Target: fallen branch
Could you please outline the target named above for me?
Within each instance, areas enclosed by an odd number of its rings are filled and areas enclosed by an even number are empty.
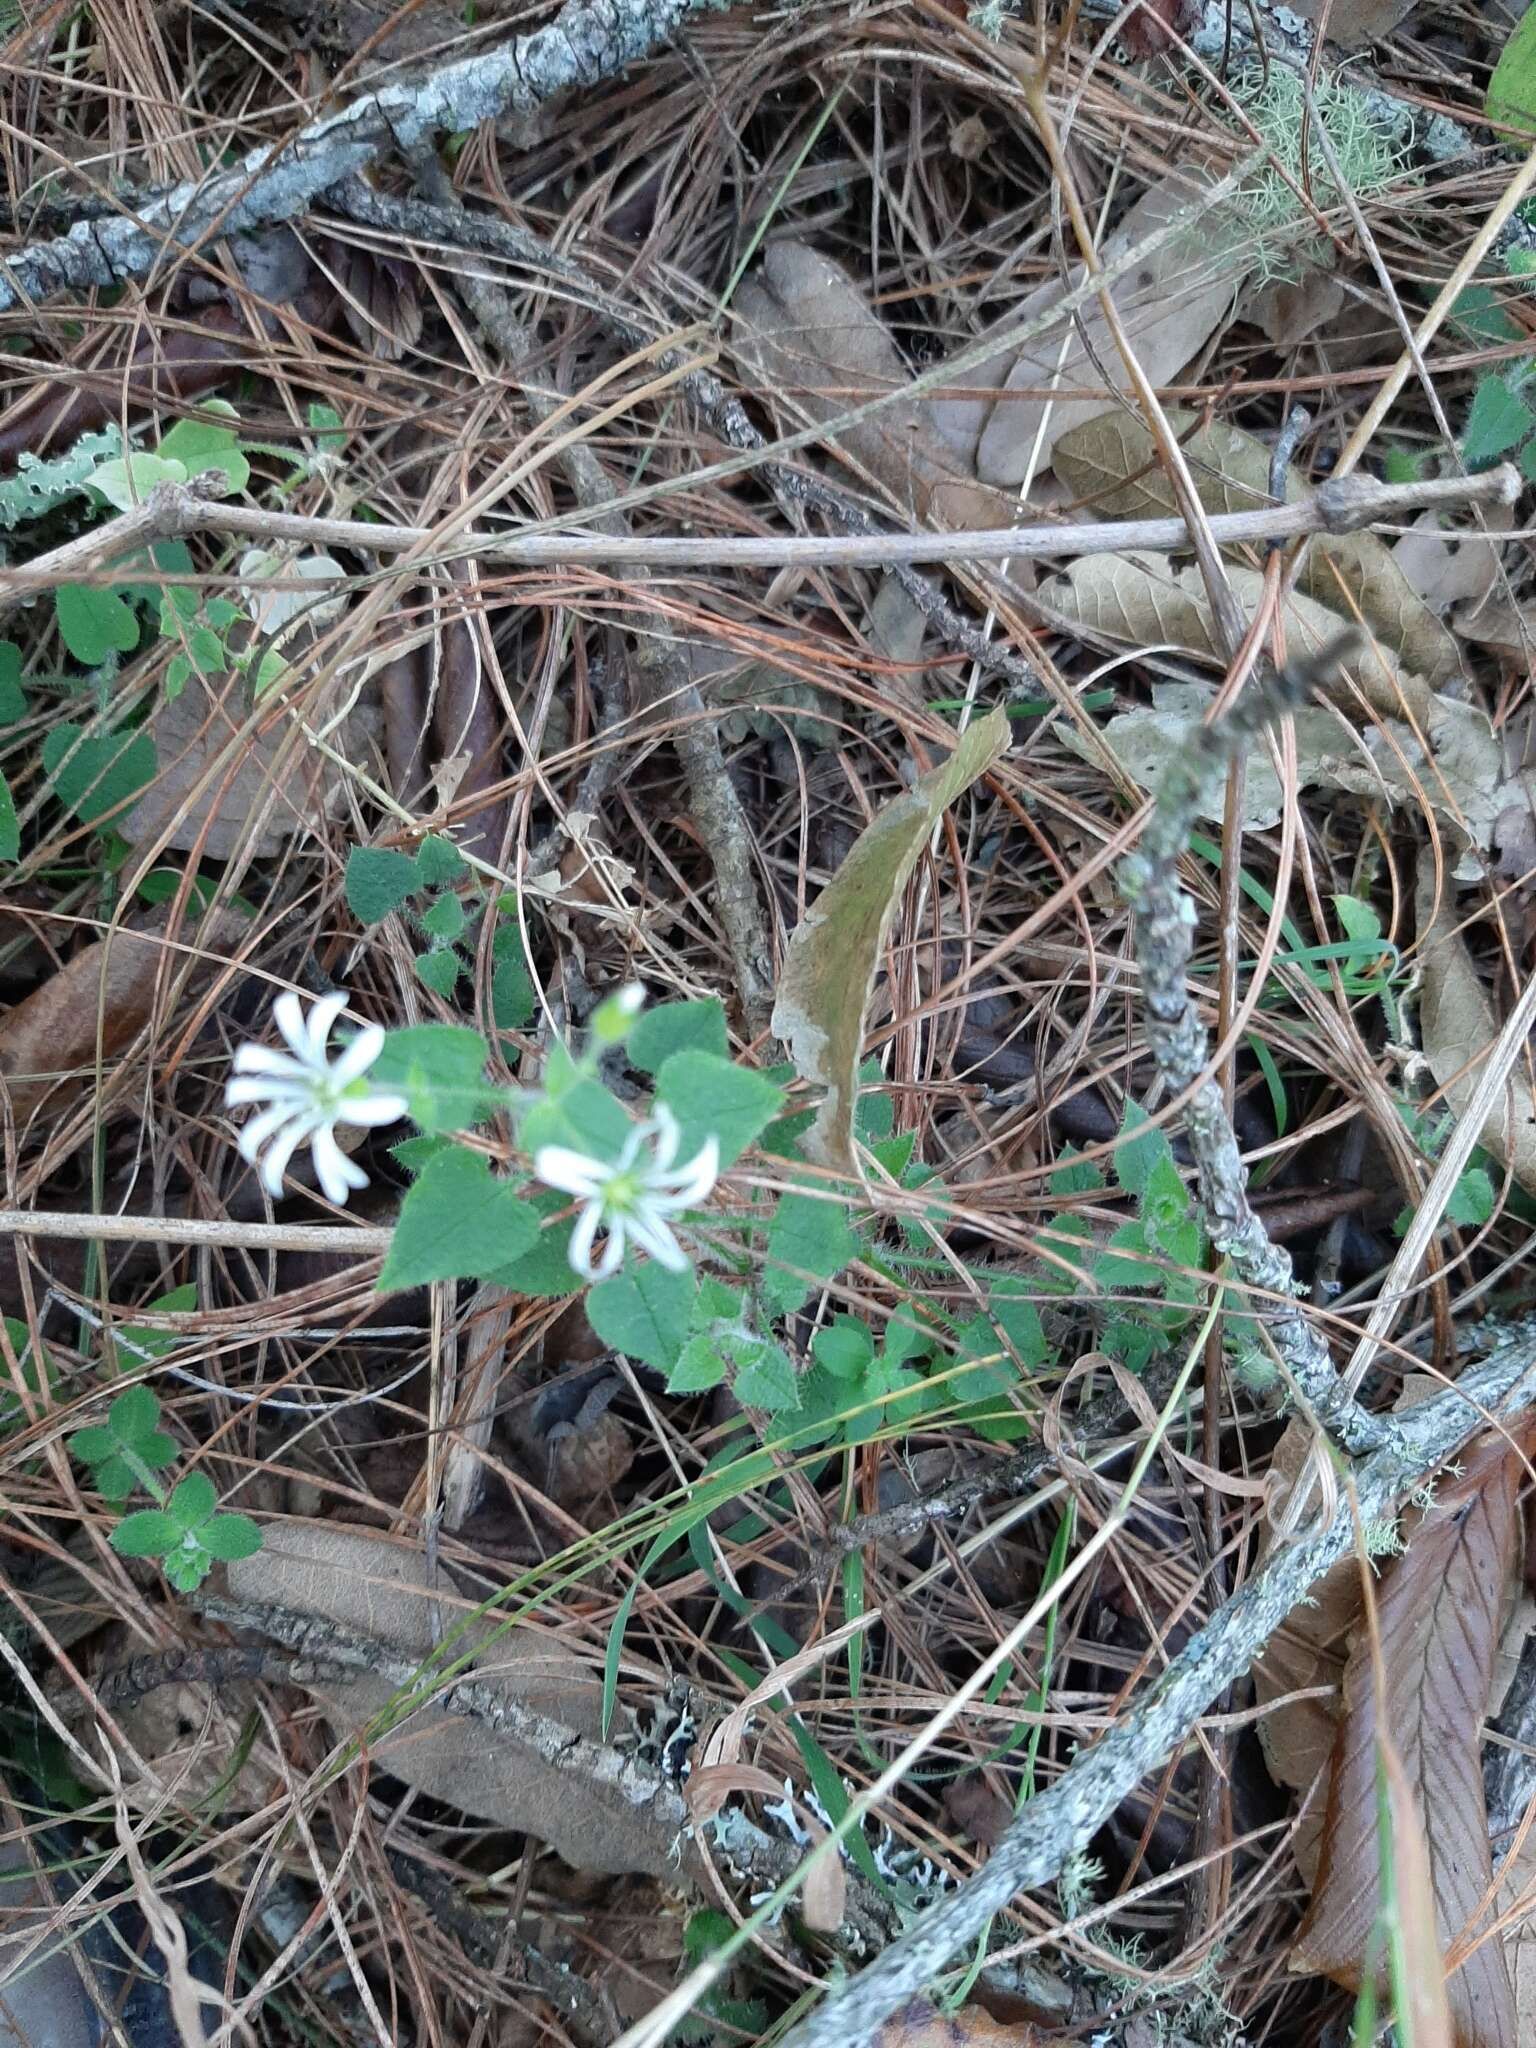
[[[466,130],[508,114],[529,114],[567,88],[592,86],[622,71],[666,42],[703,0],[569,0],[546,27],[406,79],[395,80],[308,124],[278,143],[254,149],[230,170],[140,200],[134,212],[79,221],[63,238],[21,249],[0,263],[0,311],[26,309],[62,291],[81,291],[149,277],[168,254],[175,256],[208,240],[293,219],[338,180],[362,173],[387,152],[409,156],[444,133]]]
[[[422,551],[423,562],[471,555],[513,566],[637,565],[655,568],[874,567],[1105,554],[1138,548],[1175,549],[1189,545],[1189,532],[1181,518],[1023,526],[1012,528],[819,536],[769,535],[740,538],[612,535],[568,528],[441,534],[433,528],[309,516],[214,499],[206,477],[186,484],[160,483],[137,507],[17,569],[0,572],[0,605],[13,604],[39,588],[77,578],[144,540],[213,532],[320,548],[341,547],[383,553]],[[1518,472],[1507,464],[1481,474],[1386,485],[1363,476],[1332,480],[1290,505],[1211,516],[1210,533],[1223,545],[1291,537],[1305,533],[1349,533],[1431,509],[1472,504],[1513,505],[1522,487]]]

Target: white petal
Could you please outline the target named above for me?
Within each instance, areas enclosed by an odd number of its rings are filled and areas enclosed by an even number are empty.
[[[238,1077],[225,1084],[224,1105],[231,1108],[254,1103],[269,1102],[297,1109],[309,1105],[313,1098],[313,1082],[291,1081],[254,1076]]]
[[[577,1273],[589,1281],[599,1277],[593,1266],[591,1256],[593,1243],[601,1220],[601,1206],[593,1201],[582,1208],[568,1245],[568,1262]]]
[[[608,1236],[603,1248],[592,1269],[594,1276],[599,1279],[609,1277],[619,1269],[624,1260],[627,1223],[626,1219],[616,1217],[607,1219],[609,1224]]]
[[[262,1159],[259,1170],[262,1185],[274,1199],[281,1197],[284,1191],[284,1178],[289,1163],[296,1149],[323,1120],[316,1114],[295,1119],[279,1132]]]
[[[316,1132],[312,1143],[312,1154],[318,1179],[327,1198],[337,1206],[344,1206],[351,1190],[368,1185],[368,1175],[348,1159],[336,1142],[332,1128],[328,1124]]]
[[[336,992],[321,998],[312,1006],[305,1030],[309,1059],[316,1068],[326,1066],[326,1047],[333,1026],[346,1007],[347,999],[344,993]]]
[[[369,1024],[360,1028],[332,1064],[330,1070],[332,1082],[341,1087],[359,1077],[374,1063],[383,1047],[385,1039],[384,1029],[375,1024]]]
[[[244,1043],[236,1051],[232,1063],[234,1072],[247,1074],[262,1073],[298,1080],[312,1080],[311,1070],[305,1062],[271,1048],[251,1043]]]
[[[264,1144],[283,1126],[294,1119],[295,1113],[291,1106],[279,1104],[248,1121],[241,1129],[238,1139],[238,1151],[246,1161],[254,1164]]]
[[[344,1099],[336,1121],[367,1127],[387,1125],[407,1116],[409,1105],[405,1097],[381,1091],[360,1097]]]
[[[652,1122],[656,1137],[653,1155],[655,1173],[664,1173],[675,1156],[680,1138],[680,1127],[675,1116],[665,1104],[655,1106]]]
[[[652,1208],[648,1205],[628,1215],[626,1223],[630,1236],[662,1266],[673,1272],[688,1272],[691,1263],[670,1230]]]
[[[535,1153],[533,1164],[534,1174],[549,1185],[582,1198],[589,1198],[600,1193],[612,1173],[611,1169],[583,1154],[561,1146],[544,1146]]]
[[[648,1183],[648,1189],[666,1191],[668,1207],[675,1209],[691,1207],[703,1201],[715,1185],[719,1170],[719,1147],[717,1138],[710,1136],[691,1161],[670,1173],[656,1177]]]
[[[291,990],[282,992],[273,1005],[273,1020],[282,1036],[296,1057],[307,1069],[310,1065],[309,1044],[302,1004],[297,994]]]

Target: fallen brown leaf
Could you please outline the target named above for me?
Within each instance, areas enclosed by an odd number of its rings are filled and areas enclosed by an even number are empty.
[[[1491,1860],[1481,1766],[1481,1738],[1508,1577],[1519,1530],[1517,1500],[1525,1463],[1503,1434],[1489,1434],[1464,1455],[1461,1476],[1446,1483],[1399,1560],[1384,1576],[1378,1599],[1380,1691],[1369,1638],[1357,1641],[1346,1668],[1341,1719],[1333,1753],[1316,1890],[1291,1956],[1292,1969],[1322,1973],[1352,1990],[1359,1989],[1382,1898],[1378,1765],[1384,1734],[1401,1762],[1397,1785],[1388,1759],[1394,1869],[1405,1907],[1419,1884],[1432,1899],[1439,1949],[1460,1951],[1487,1923],[1481,1901],[1491,1888]],[[1501,1944],[1485,1939],[1447,1973],[1446,1992],[1457,2048],[1517,2048],[1512,1982]],[[1427,1874],[1415,1877],[1417,1827],[1422,1827]],[[1416,1969],[1426,1978],[1434,1974],[1421,1956]]]
[[[1030,2023],[1009,2024],[997,2021],[980,2005],[967,2005],[955,2014],[943,2014],[924,1998],[916,1998],[886,2020],[870,2038],[870,2048],[1005,2048],[1032,2048],[1044,2038]]]
[[[0,1020],[0,1079],[19,1125],[45,1101],[55,1115],[94,1084],[97,1059],[108,1066],[131,1045],[177,986],[213,972],[219,951],[231,945],[246,926],[233,911],[219,913],[179,932],[176,948],[165,944],[166,918],[163,912],[87,946]]]

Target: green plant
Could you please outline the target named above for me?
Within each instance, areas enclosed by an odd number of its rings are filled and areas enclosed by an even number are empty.
[[[452,997],[462,976],[471,968],[478,939],[478,923],[457,890],[470,871],[460,852],[446,838],[427,834],[412,856],[389,848],[355,847],[349,854],[344,886],[348,904],[361,925],[371,928],[395,912],[404,914],[428,942],[412,963],[421,982],[446,1000]],[[483,915],[501,915],[492,935],[491,1012],[497,1031],[519,1030],[529,1023],[536,1008],[536,991],[524,960],[515,895],[501,895],[487,900]]]
[[[175,1462],[179,1453],[172,1439],[159,1428],[160,1402],[147,1386],[135,1385],[114,1399],[105,1424],[77,1430],[70,1439],[70,1449],[91,1471],[96,1488],[109,1503],[124,1502],[139,1485],[152,1495],[158,1506],[126,1515],[113,1529],[109,1541],[122,1556],[163,1558],[167,1578],[181,1591],[195,1589],[216,1561],[248,1557],[261,1548],[261,1531],[248,1516],[218,1512],[216,1491],[205,1473],[190,1473],[168,1494],[156,1475]]]

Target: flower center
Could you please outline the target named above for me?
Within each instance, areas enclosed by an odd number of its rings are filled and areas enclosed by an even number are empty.
[[[603,1205],[605,1209],[619,1215],[627,1215],[633,1212],[643,1196],[643,1183],[633,1171],[615,1172],[606,1182],[603,1189]]]

